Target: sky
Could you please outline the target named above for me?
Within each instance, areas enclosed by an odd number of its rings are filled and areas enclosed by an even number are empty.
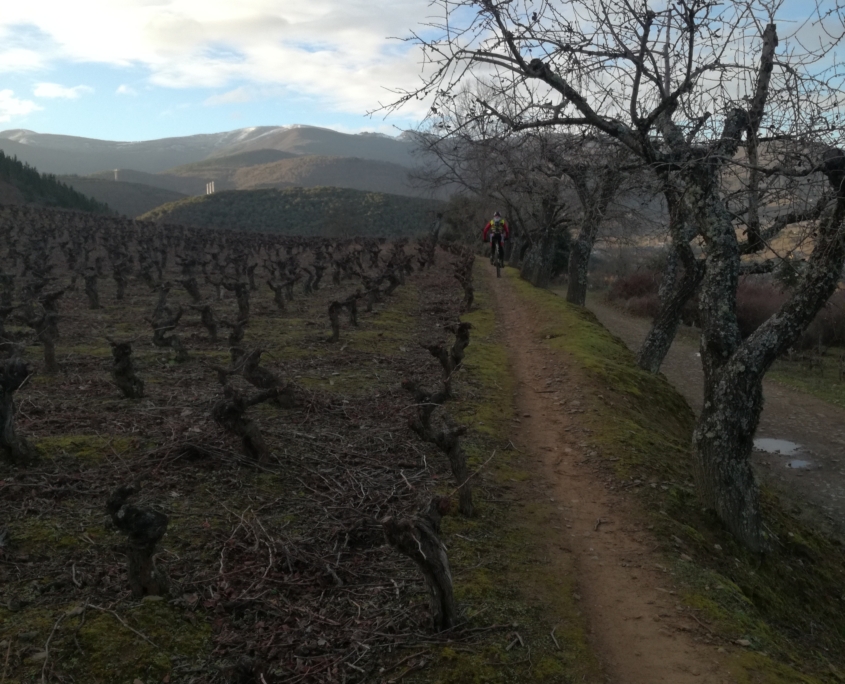
[[[322,126],[346,132],[375,131],[394,135],[415,125],[424,116],[424,105],[404,108],[398,115],[366,114],[392,99],[389,88],[416,86],[419,72],[419,54],[409,44],[390,36],[405,36],[425,20],[430,8],[427,0],[343,0],[24,0],[4,2],[0,18],[0,130],[23,128],[41,132],[130,141],[232,130],[249,126],[304,124]]]
[[[390,88],[412,88],[419,83],[421,54],[410,43],[391,37],[404,36],[424,25],[436,9],[426,0],[112,0],[4,0],[0,16],[0,130],[22,128],[41,132],[130,141],[225,131],[246,127],[299,124],[322,126],[345,132],[375,131],[394,135],[419,123],[425,115],[426,104],[416,101],[388,117],[366,115],[392,99]],[[789,21],[782,28],[801,26],[806,14],[805,0],[783,0]],[[820,0],[823,7],[835,0]]]

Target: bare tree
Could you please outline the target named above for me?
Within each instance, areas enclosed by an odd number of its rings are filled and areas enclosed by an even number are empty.
[[[414,174],[418,183],[437,188],[453,188],[472,193],[482,201],[502,204],[511,220],[511,239],[514,245],[509,261],[514,266],[522,265],[521,276],[538,287],[547,287],[557,268],[569,269],[567,300],[582,306],[585,302],[588,269],[593,247],[609,216],[611,205],[630,180],[640,178],[629,173],[638,166],[624,147],[608,136],[542,128],[514,132],[496,118],[491,125],[489,113],[477,103],[480,96],[492,97],[502,110],[511,110],[509,102],[487,88],[475,99],[467,93],[448,99],[437,108],[438,120],[416,136],[422,162]],[[557,259],[562,250],[564,260]]]
[[[581,0],[563,5],[550,3],[533,6],[490,0],[441,1],[444,19],[416,36],[431,64],[421,86],[401,95],[396,106],[413,97],[433,95],[435,109],[470,77],[485,80],[510,105],[504,109],[495,98],[478,98],[478,106],[514,131],[549,128],[557,130],[591,129],[616,140],[650,167],[659,179],[679,182],[684,210],[701,244],[704,272],[700,284],[701,355],[705,378],[704,403],[694,434],[696,483],[699,497],[750,550],[763,551],[768,545],[761,518],[758,487],[748,460],[762,407],[762,378],[776,358],[798,338],[835,289],[845,262],[845,187],[845,153],[824,148],[841,143],[839,99],[842,85],[835,71],[826,73],[821,61],[839,39],[819,30],[812,48],[790,37],[779,44],[776,25],[779,3],[730,2],[723,5],[697,0],[658,10],[645,3],[634,6],[624,0]],[[743,164],[760,176],[826,178],[831,199],[813,226],[813,249],[789,300],[748,339],[741,338],[736,313],[736,296],[745,253],[754,249],[780,222],[748,225],[743,242],[724,182],[730,168]],[[763,130],[767,140],[802,142],[805,163],[791,169],[753,156]],[[755,182],[749,181],[746,214],[754,215]],[[796,199],[796,214],[807,210]]]

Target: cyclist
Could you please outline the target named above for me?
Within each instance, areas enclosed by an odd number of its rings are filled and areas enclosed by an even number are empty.
[[[497,246],[498,244],[499,255],[503,262],[504,254],[503,242],[507,240],[509,236],[509,228],[507,223],[501,216],[500,212],[496,211],[492,219],[486,225],[483,232],[483,238],[486,243],[490,238],[491,246],[491,263],[495,263]]]

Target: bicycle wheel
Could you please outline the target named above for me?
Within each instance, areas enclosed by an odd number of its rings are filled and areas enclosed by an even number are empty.
[[[501,260],[497,258],[496,263],[496,272],[497,278],[501,278]]]

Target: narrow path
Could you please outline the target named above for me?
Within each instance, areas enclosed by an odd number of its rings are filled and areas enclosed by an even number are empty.
[[[612,684],[726,684],[734,682],[723,665],[724,647],[703,643],[701,628],[678,601],[674,588],[638,509],[624,497],[607,489],[603,472],[590,466],[579,438],[578,419],[564,412],[550,388],[560,388],[560,397],[578,401],[590,390],[575,369],[569,368],[540,343],[530,305],[521,300],[508,279],[493,279],[497,317],[502,325],[517,383],[515,445],[533,457],[537,485],[559,504],[561,533],[560,550],[574,557],[581,602],[590,628],[591,639]]]
[[[755,451],[752,459],[759,477],[803,509],[810,505],[805,514],[822,523],[841,538],[845,538],[845,410],[810,395],[771,381],[764,381],[765,404],[756,437],[787,440],[802,445],[802,450],[791,457]],[[661,371],[686,399],[696,413],[700,411],[703,392],[703,380],[697,342],[690,334],[676,337]],[[602,303],[598,297],[590,297],[587,304],[605,327],[624,341],[629,348],[636,352],[649,330],[650,320],[630,316],[620,310]],[[788,466],[796,458],[810,463],[809,468],[793,468]]]

